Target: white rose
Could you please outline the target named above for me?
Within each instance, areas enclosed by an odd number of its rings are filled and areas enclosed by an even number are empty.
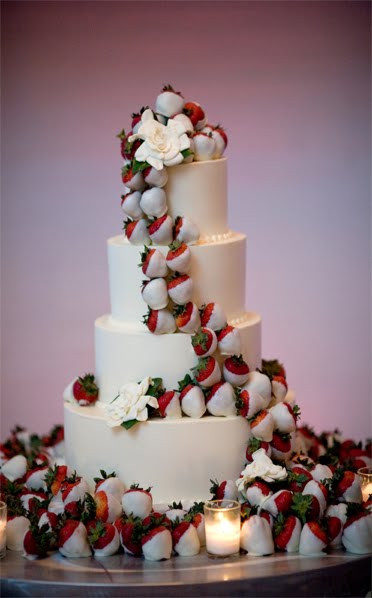
[[[264,449],[259,449],[252,454],[253,461],[247,465],[241,473],[242,477],[237,480],[236,483],[238,489],[244,496],[248,484],[253,481],[258,477],[269,483],[275,481],[286,479],[288,474],[285,468],[279,465],[275,465],[267,455]]]
[[[155,120],[152,110],[148,109],[143,112],[141,123],[137,133],[129,137],[129,143],[140,138],[143,142],[136,151],[135,156],[136,160],[142,162],[146,161],[157,170],[162,170],[164,166],[173,166],[179,164],[183,161],[183,156],[181,152],[186,149],[190,148],[190,140],[186,133],[185,126],[179,121],[172,119],[168,119],[167,126]]]
[[[148,377],[139,383],[128,383],[120,388],[119,395],[116,399],[109,404],[105,406],[106,419],[108,426],[113,427],[119,426],[123,423],[131,420],[144,421],[148,420],[148,412],[147,405],[158,408],[158,402],[156,398],[146,394],[149,387],[152,382],[152,378]]]

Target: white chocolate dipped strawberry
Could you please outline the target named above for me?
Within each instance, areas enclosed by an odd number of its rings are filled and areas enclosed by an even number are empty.
[[[310,480],[305,486],[302,492],[303,495],[310,495],[316,498],[319,505],[319,516],[322,518],[327,506],[328,492],[326,488],[322,483],[315,480]]]
[[[226,325],[226,316],[224,311],[219,304],[214,302],[211,302],[207,304],[202,306],[200,310],[201,320],[201,325],[205,327],[211,328],[212,330],[217,331],[223,329]]]
[[[344,525],[342,537],[342,543],[346,550],[354,554],[367,554],[372,552],[372,514],[364,509],[354,515],[349,516],[345,524]]]
[[[127,517],[138,517],[143,519],[151,513],[153,505],[153,501],[151,493],[151,488],[145,489],[141,488],[138,484],[132,484],[130,488],[122,495],[122,508]]]
[[[12,457],[4,463],[1,469],[1,474],[3,474],[9,481],[14,482],[14,481],[22,478],[26,474],[27,468],[27,459],[22,455],[17,455]]]
[[[66,522],[60,530],[59,533],[58,545],[59,551],[63,556],[70,558],[74,558],[87,557],[91,555],[91,550],[89,546],[86,527],[79,521],[70,519],[66,521]]]
[[[338,499],[348,502],[360,503],[362,502],[361,483],[361,479],[355,472],[349,471],[344,471],[337,477],[337,481],[335,489],[335,494]]]
[[[102,490],[108,494],[112,495],[120,501],[125,489],[123,482],[117,477],[115,472],[108,474],[103,470],[100,470],[101,477],[94,477],[95,487],[95,493]]]
[[[271,458],[271,447],[269,443],[258,439],[254,437],[251,437],[248,442],[245,455],[247,462],[249,463],[253,462],[254,458],[253,456],[255,452],[262,448],[268,457]]]
[[[286,489],[282,489],[269,496],[269,498],[264,502],[263,506],[264,510],[269,512],[273,517],[277,517],[281,513],[286,513],[289,511],[292,504],[292,492]]]
[[[41,528],[44,526],[47,526],[46,530],[51,531],[56,531],[60,524],[58,516],[54,513],[50,511],[43,511],[39,518],[38,523],[38,527]]]
[[[134,220],[128,219],[124,222],[123,228],[126,236],[129,242],[134,245],[148,245],[151,241],[150,237],[148,233],[148,222],[143,217],[138,220]]]
[[[264,409],[265,403],[261,396],[256,392],[252,391],[248,392],[247,390],[243,389],[237,389],[236,400],[236,406],[238,414],[247,419],[251,419],[260,411]]]
[[[194,101],[190,101],[185,103],[183,107],[183,111],[190,119],[195,129],[199,131],[204,128],[207,123],[207,117],[205,112],[198,102]]]
[[[272,386],[272,393],[277,400],[278,401],[284,401],[288,391],[288,386],[286,380],[283,376],[276,375],[275,377],[274,375],[271,382]]]
[[[143,317],[143,321],[146,325],[150,332],[157,335],[162,334],[170,334],[176,331],[176,325],[175,320],[171,312],[166,309],[155,310],[153,309],[149,309],[148,313]]]
[[[248,378],[249,372],[249,368],[247,364],[243,359],[242,355],[234,355],[226,358],[223,365],[223,376],[225,380],[234,386],[241,386],[245,384]]]
[[[176,240],[169,246],[169,250],[166,257],[166,261],[167,265],[172,271],[177,272],[181,274],[185,274],[189,271],[191,264],[191,253],[190,249],[186,243]]]
[[[198,357],[207,357],[211,355],[216,351],[217,347],[217,338],[216,333],[212,330],[208,328],[204,327],[200,327],[191,338],[192,346],[195,353]]]
[[[154,278],[147,281],[143,281],[141,292],[142,292],[142,297],[146,304],[152,309],[158,310],[166,307],[169,301],[167,288],[167,284],[164,278]]]
[[[271,400],[271,383],[269,377],[262,373],[258,371],[253,371],[249,373],[247,381],[243,388],[249,391],[247,392],[253,391],[259,393],[265,402],[265,407],[267,407]]]
[[[191,134],[193,134],[195,129],[193,124],[191,120],[186,114],[182,113],[178,114],[177,114],[173,117],[173,121],[174,120],[181,123],[184,127],[186,131],[186,133]]]
[[[176,274],[171,277],[167,283],[167,288],[168,294],[170,298],[175,304],[179,305],[183,305],[187,303],[191,300],[193,291],[193,282],[191,278],[186,274]]]
[[[216,151],[216,143],[211,134],[202,133],[200,130],[193,135],[194,149],[194,161],[203,161],[212,160],[214,155]]]
[[[62,500],[65,506],[71,502],[80,501],[84,501],[85,494],[89,492],[89,487],[85,479],[74,474],[71,478],[66,478],[61,487],[62,496]]]
[[[205,523],[205,517],[203,513],[197,512],[192,516],[191,522],[194,526],[196,529],[199,539],[200,545],[201,547],[205,546],[206,542]]]
[[[184,379],[179,382],[180,400],[182,412],[189,417],[195,418],[199,418],[203,416],[206,410],[204,393],[200,387],[194,383],[190,375],[186,375]]]
[[[249,484],[246,490],[246,497],[250,504],[250,505],[259,507],[263,505],[269,498],[273,494],[271,489],[269,485],[259,479],[257,479],[250,484]]]
[[[214,357],[210,356],[208,357],[200,358],[198,364],[192,370],[194,373],[196,382],[206,389],[221,381],[221,371],[218,363]]]
[[[190,301],[184,305],[180,305],[176,306],[174,310],[175,322],[177,327],[180,332],[189,333],[193,333],[200,328],[200,316],[199,311],[196,305]]]
[[[200,236],[200,232],[197,226],[190,218],[183,216],[177,216],[175,222],[174,229],[173,233],[175,240],[189,244],[197,242]]]
[[[126,217],[134,220],[138,220],[143,218],[144,214],[141,208],[140,203],[142,197],[141,192],[137,191],[131,191],[121,196],[121,206],[124,213]]]
[[[88,538],[89,543],[93,551],[95,557],[104,557],[113,555],[118,552],[120,545],[120,539],[118,531],[112,523],[104,522],[99,520],[90,522],[87,524]]]
[[[122,507],[119,499],[115,496],[106,492],[106,491],[99,489],[95,495],[94,500],[96,507],[96,519],[105,522],[113,523],[122,513]]]
[[[16,515],[8,518],[7,522],[6,533],[6,543],[7,549],[14,551],[21,551],[23,548],[23,540],[26,533],[29,529],[30,525],[30,520],[22,515]]]
[[[293,453],[293,440],[291,434],[279,432],[278,430],[274,430],[271,442],[270,443],[272,455],[273,458],[279,461],[288,461]]]
[[[142,269],[143,274],[149,278],[162,278],[167,275],[168,271],[164,255],[162,254],[160,250],[152,248],[145,246],[143,251],[141,254],[141,261],[139,265]]]
[[[220,382],[212,386],[212,387],[206,396],[206,402],[207,410],[211,415],[218,416],[229,416],[236,415],[235,394],[233,386],[228,382]]]
[[[298,552],[302,527],[299,518],[291,514],[285,517],[279,515],[275,522],[274,529],[274,542],[277,549],[290,553]]]
[[[179,556],[194,556],[200,552],[200,543],[197,531],[193,524],[188,521],[181,521],[172,531],[173,548]]]
[[[134,172],[133,168],[130,165],[126,165],[122,170],[122,180],[125,186],[132,191],[141,191],[145,188],[145,184],[142,173],[138,171],[139,172]]]
[[[150,186],[153,187],[163,188],[167,184],[168,178],[168,172],[166,168],[161,169],[163,170],[158,170],[151,166],[143,170],[143,175],[145,183]]]
[[[328,540],[325,532],[318,521],[308,521],[304,526],[301,532],[299,546],[299,550],[300,554],[305,555],[317,555],[321,554],[327,546]]]
[[[245,520],[241,528],[240,541],[240,547],[248,552],[249,555],[260,556],[269,555],[274,552],[274,545],[272,533],[270,526],[266,519],[257,515],[252,515],[247,519]]]
[[[157,96],[155,104],[155,112],[168,118],[170,118],[177,114],[181,113],[184,107],[185,101],[180,91],[175,91],[173,87],[169,84],[164,86],[160,94]]]
[[[148,232],[151,239],[154,244],[163,245],[170,245],[173,239],[173,224],[172,220],[170,216],[166,214],[151,221],[148,227]]]
[[[226,325],[218,332],[218,347],[221,355],[240,355],[242,351],[241,350],[241,336],[240,331],[236,328],[230,325]]]
[[[332,470],[326,465],[319,463],[318,463],[310,470],[314,480],[320,482],[323,480],[328,479],[332,479],[333,475]]]
[[[216,480],[210,480],[211,483],[210,492],[212,496],[212,500],[237,500],[238,496],[237,486],[233,480],[225,480],[220,483]]]
[[[227,146],[228,140],[227,136],[225,131],[221,125],[217,125],[212,129],[211,133],[216,145],[215,152],[212,159],[217,159],[221,158]]]
[[[25,486],[30,490],[39,490],[46,491],[47,487],[45,477],[48,471],[48,466],[41,466],[32,469],[27,473],[25,482]]]
[[[340,503],[336,504],[332,504],[327,507],[325,515],[325,519],[327,528],[327,533],[329,544],[332,548],[340,548],[342,545],[342,536],[344,524],[346,523],[347,517],[347,512],[348,508],[345,503]]]
[[[166,559],[170,559],[172,552],[172,536],[170,531],[164,526],[158,526],[158,527],[151,529],[143,536],[141,542],[143,555],[146,560],[155,561]]]
[[[167,200],[165,192],[162,188],[158,187],[151,187],[143,192],[141,198],[140,203],[140,207],[143,212],[149,217],[153,217],[158,218],[166,214],[168,208],[167,205]]]
[[[177,391],[172,390],[164,392],[159,398],[158,396],[159,413],[161,417],[169,419],[178,419],[182,417],[182,413],[181,408],[179,394]]]
[[[255,415],[255,417],[250,422],[250,426],[252,434],[257,438],[261,440],[269,442],[272,440],[274,428],[274,420],[271,414],[268,410],[264,409]]]
[[[290,433],[295,431],[296,427],[296,422],[299,415],[299,410],[297,406],[292,407],[289,403],[285,402],[280,402],[269,409],[274,419],[275,423],[275,428],[279,431],[283,433]]]

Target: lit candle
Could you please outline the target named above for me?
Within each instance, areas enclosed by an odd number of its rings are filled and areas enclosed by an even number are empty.
[[[365,468],[360,468],[358,471],[358,475],[360,476],[361,480],[361,488],[363,501],[366,501],[372,493],[372,468],[368,467],[363,467]]]
[[[0,501],[0,558],[4,558],[6,551],[6,534],[7,514],[7,506],[5,502]]]
[[[239,553],[240,546],[240,504],[235,501],[210,501],[205,504],[204,510],[205,514],[206,548],[209,555],[215,557],[223,557]]]

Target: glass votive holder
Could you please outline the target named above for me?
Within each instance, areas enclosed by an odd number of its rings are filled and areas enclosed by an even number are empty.
[[[0,558],[4,558],[6,551],[6,535],[7,515],[7,506],[5,502],[1,501],[0,502]]]
[[[204,509],[205,521],[206,543],[207,555],[213,558],[221,558],[238,554],[240,549],[241,508],[240,503],[232,500],[214,500],[205,502]]]
[[[372,467],[362,467],[357,472],[361,479],[361,488],[363,500],[364,501],[368,500],[369,496],[372,495]]]

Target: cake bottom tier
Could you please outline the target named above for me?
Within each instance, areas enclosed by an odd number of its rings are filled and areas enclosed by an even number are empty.
[[[168,390],[177,388],[180,380],[197,364],[198,360],[193,350],[190,335],[181,333],[160,335],[151,334],[147,329],[121,322],[114,319],[109,315],[104,315],[95,321],[95,373],[100,392],[100,401],[111,402],[118,393],[120,387],[127,382],[137,382],[148,376],[162,378],[164,385]],[[261,366],[261,319],[259,315],[253,312],[246,312],[241,318],[229,323],[239,328],[241,335],[243,357],[247,362],[251,371]]]
[[[152,493],[155,503],[168,503],[181,500],[207,500],[210,495],[210,479],[217,479],[221,481],[228,479],[237,480],[244,466],[246,445],[251,434],[247,420],[239,416],[221,417],[207,416],[200,419],[193,419],[186,417],[176,420],[156,419],[140,423],[128,431],[121,427],[109,428],[103,416],[103,406],[99,403],[91,407],[80,407],[65,403],[65,429],[66,463],[93,486],[93,477],[99,475],[99,470],[103,469],[108,473],[115,471],[127,488],[134,483],[138,483],[145,488],[152,486]]]

